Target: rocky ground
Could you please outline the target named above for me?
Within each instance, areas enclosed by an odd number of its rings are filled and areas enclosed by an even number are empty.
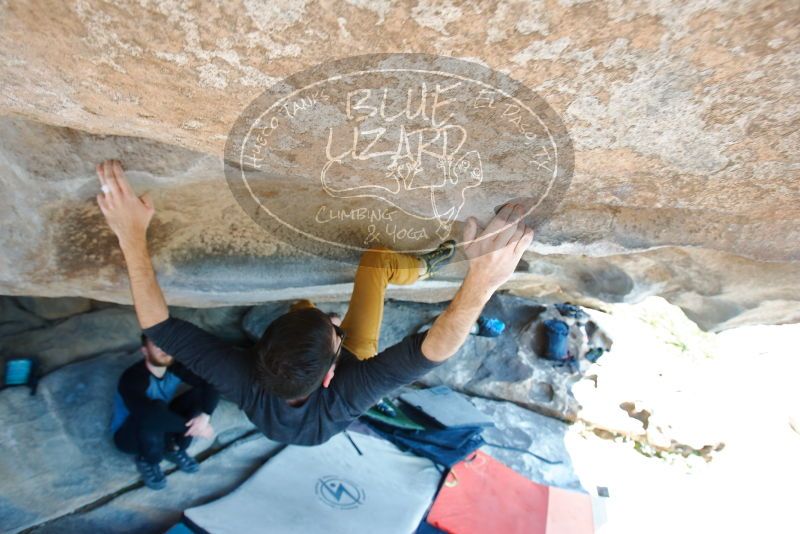
[[[7,532],[161,532],[179,520],[183,510],[226,494],[284,446],[262,437],[232,404],[223,401],[211,420],[218,433],[214,441],[198,440],[190,450],[202,459],[202,470],[194,476],[171,470],[166,491],[154,492],[141,485],[131,459],[113,448],[108,431],[112,395],[119,372],[140,356],[135,352],[108,354],[68,365],[47,375],[42,381],[35,397],[22,387],[0,392],[0,413],[5,424],[2,433],[5,453],[0,460],[0,531]],[[512,403],[474,398],[473,402],[497,422],[497,428],[488,430],[486,451],[532,479],[544,483],[575,489],[581,488],[563,440],[569,426],[565,423],[521,408]],[[520,452],[526,448],[556,464],[550,464]],[[507,450],[496,446],[513,447],[519,450]]]
[[[799,405],[792,379],[800,370],[790,355],[800,339],[800,326],[747,327],[715,335],[702,332],[676,308],[657,298],[638,306],[618,305],[608,312],[587,309],[591,320],[614,342],[611,350],[581,375],[564,380],[564,395],[542,402],[534,378],[558,380],[563,372],[520,346],[526,328],[547,309],[539,303],[500,294],[486,311],[505,318],[509,326],[504,336],[493,340],[472,338],[453,361],[424,380],[427,385],[444,383],[469,395],[475,405],[494,419],[496,427],[486,432],[486,451],[534,481],[595,494],[606,487],[611,497],[597,500],[598,532],[637,532],[649,521],[648,532],[668,532],[703,524],[707,530],[723,524],[770,524],[770,532],[791,532],[790,497],[797,483],[799,435],[790,428],[793,406]],[[130,308],[81,299],[24,299],[0,298],[0,356],[36,355],[46,373],[34,397],[21,387],[0,392],[0,421],[4,453],[0,458],[0,531],[73,532],[157,532],[178,519],[183,509],[227,493],[282,447],[253,432],[253,427],[233,405],[223,402],[214,415],[215,440],[195,443],[192,450],[203,460],[200,474],[169,473],[168,490],[156,493],[141,486],[131,460],[113,449],[107,432],[112,394],[119,372],[136,359],[137,327]],[[245,343],[288,304],[274,303],[263,306],[197,310],[177,307],[171,311],[233,342]],[[423,325],[441,309],[441,305],[388,301],[384,321],[382,347]],[[322,309],[344,313],[344,303],[327,303]],[[521,449],[558,463],[547,463]],[[737,515],[727,510],[735,502]]]

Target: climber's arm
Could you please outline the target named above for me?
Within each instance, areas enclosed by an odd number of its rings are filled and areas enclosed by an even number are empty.
[[[158,284],[147,247],[146,235],[148,226],[155,210],[147,192],[138,198],[126,178],[120,162],[116,160],[107,160],[95,168],[104,191],[96,196],[98,204],[109,225],[117,237],[126,262],[133,301],[138,320],[142,329],[148,328],[169,318],[169,312],[162,292]]]
[[[522,223],[523,210],[512,205],[505,207],[489,224],[485,230],[480,229],[475,219],[470,219],[465,230],[465,251],[469,260],[469,271],[460,289],[448,307],[435,321],[430,330],[421,334],[413,334],[369,359],[357,362],[354,358],[344,359],[338,366],[329,391],[343,400],[353,417],[357,417],[382,398],[402,386],[417,380],[455,354],[463,344],[484,306],[496,289],[510,277],[524,252],[533,240],[533,231]]]
[[[463,284],[448,307],[435,321],[421,346],[421,351],[427,359],[435,362],[444,361],[456,353],[463,344],[486,303],[492,295],[512,274],[524,252],[532,242],[534,232],[522,222],[524,211],[519,205],[505,205],[482,232],[475,218],[469,218],[465,230],[464,249],[469,261],[469,268]]]
[[[147,247],[146,241],[143,237],[142,240],[123,244],[121,241],[120,245],[127,265],[132,297],[140,328],[145,329],[164,321],[169,317],[169,311],[154,271]]]

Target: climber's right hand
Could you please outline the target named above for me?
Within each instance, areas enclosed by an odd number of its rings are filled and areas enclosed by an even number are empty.
[[[137,197],[126,178],[120,160],[107,160],[95,167],[101,184],[102,192],[97,195],[97,202],[105,218],[112,230],[116,234],[121,246],[145,240],[148,226],[155,211],[151,199],[147,193]]]
[[[532,243],[534,235],[533,229],[527,226],[523,220],[525,213],[523,206],[512,203],[505,205],[483,230],[475,217],[468,218],[464,233],[464,251],[469,261],[467,275],[465,279],[465,286],[488,289],[492,293],[511,277],[523,254]]]

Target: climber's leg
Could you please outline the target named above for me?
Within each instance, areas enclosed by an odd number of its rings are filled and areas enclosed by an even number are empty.
[[[303,299],[294,302],[290,308],[290,313],[301,309],[313,308],[315,307],[314,303],[307,299]]]
[[[426,262],[415,256],[393,252],[386,249],[373,249],[365,252],[362,256],[356,273],[354,287],[347,313],[342,324],[346,334],[344,347],[360,359],[370,358],[378,352],[378,342],[383,314],[385,289],[389,283],[403,285],[414,283],[426,270]]]

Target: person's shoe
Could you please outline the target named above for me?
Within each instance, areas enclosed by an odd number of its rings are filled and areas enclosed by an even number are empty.
[[[418,257],[425,263],[426,271],[421,277],[423,279],[430,277],[434,272],[439,270],[451,260],[455,254],[456,244],[456,240],[449,240],[442,243],[435,249]]]
[[[136,457],[135,461],[137,469],[141,475],[144,483],[149,488],[155,490],[163,489],[167,483],[166,478],[163,474],[158,463],[152,464],[140,457]]]
[[[174,464],[180,469],[178,470],[188,473],[194,473],[198,471],[200,467],[199,463],[195,459],[188,455],[184,449],[165,453],[165,459]]]

